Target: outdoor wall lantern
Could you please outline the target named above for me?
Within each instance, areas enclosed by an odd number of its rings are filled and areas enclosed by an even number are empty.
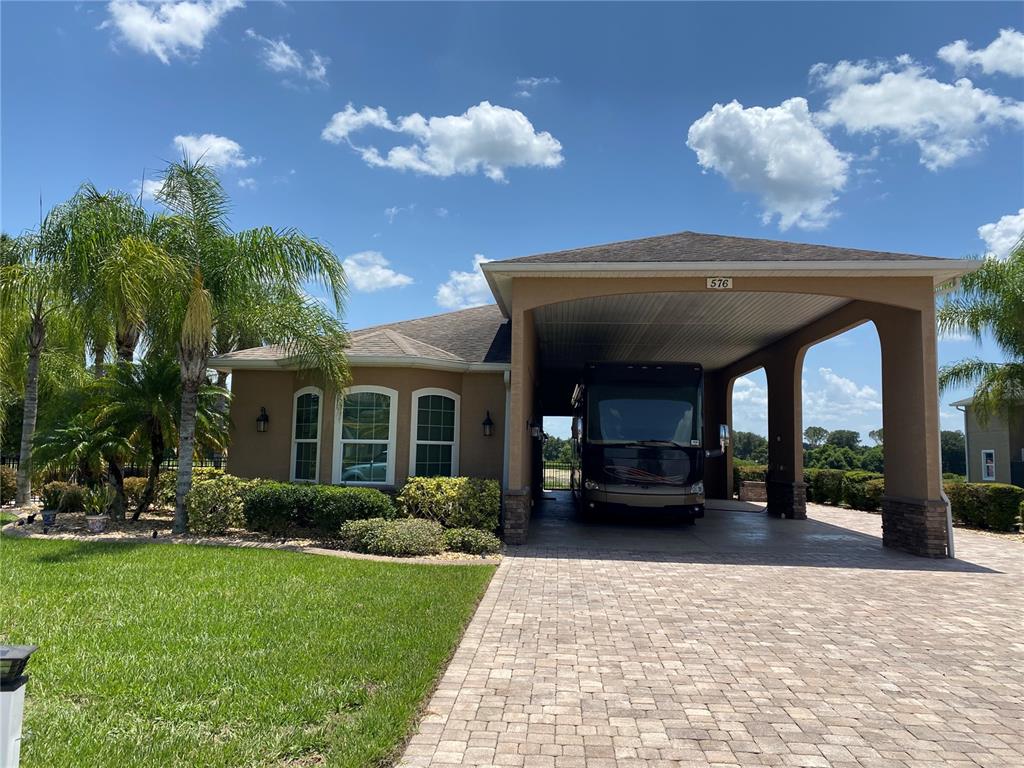
[[[31,645],[0,645],[0,764],[6,768],[17,768],[19,764],[23,713],[24,709],[25,687],[29,677],[23,673],[29,658],[38,647]]]
[[[494,423],[492,419],[488,410],[486,413],[486,417],[482,423],[483,433],[483,437],[490,437],[493,435],[494,427]]]
[[[257,432],[264,433],[268,430],[269,417],[267,413],[266,408],[261,406],[259,415],[256,420],[256,424]]]
[[[531,419],[528,423],[529,434],[532,438],[537,439],[541,438],[542,434],[540,425],[535,423]]]

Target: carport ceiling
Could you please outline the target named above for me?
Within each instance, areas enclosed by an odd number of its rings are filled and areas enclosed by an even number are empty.
[[[711,370],[723,367],[761,348],[846,304],[849,299],[805,294],[738,292],[716,293],[667,293],[633,294],[582,299],[546,306],[533,310],[541,365],[545,368],[578,368],[587,362],[630,361],[696,362]]]

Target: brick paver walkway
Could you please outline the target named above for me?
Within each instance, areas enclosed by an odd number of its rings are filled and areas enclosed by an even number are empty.
[[[574,525],[552,505],[540,516],[530,545],[514,549],[501,565],[400,763],[404,766],[515,766],[553,768],[629,766],[804,766],[922,768],[941,766],[1024,766],[1024,544],[973,532],[958,532],[958,561],[930,561],[881,550],[877,515],[815,507],[808,521],[773,520],[750,512],[715,512],[692,528],[618,530]],[[790,551],[778,545],[780,536],[790,539]]]

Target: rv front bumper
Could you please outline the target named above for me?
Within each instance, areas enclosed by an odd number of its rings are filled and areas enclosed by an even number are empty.
[[[587,503],[647,508],[692,507],[705,505],[705,498],[703,492],[695,493],[691,489],[669,486],[652,486],[646,487],[623,485],[601,485],[596,488],[584,490],[584,498]]]

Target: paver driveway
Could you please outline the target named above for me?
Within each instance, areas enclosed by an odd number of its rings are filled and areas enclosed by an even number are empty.
[[[689,527],[629,527],[576,523],[562,500],[537,513],[528,546],[512,549],[498,571],[400,764],[407,766],[738,766],[1024,766],[1024,543],[973,532],[958,531],[958,561],[930,561],[881,549],[878,516],[814,506],[807,521],[773,520],[734,504]]]

